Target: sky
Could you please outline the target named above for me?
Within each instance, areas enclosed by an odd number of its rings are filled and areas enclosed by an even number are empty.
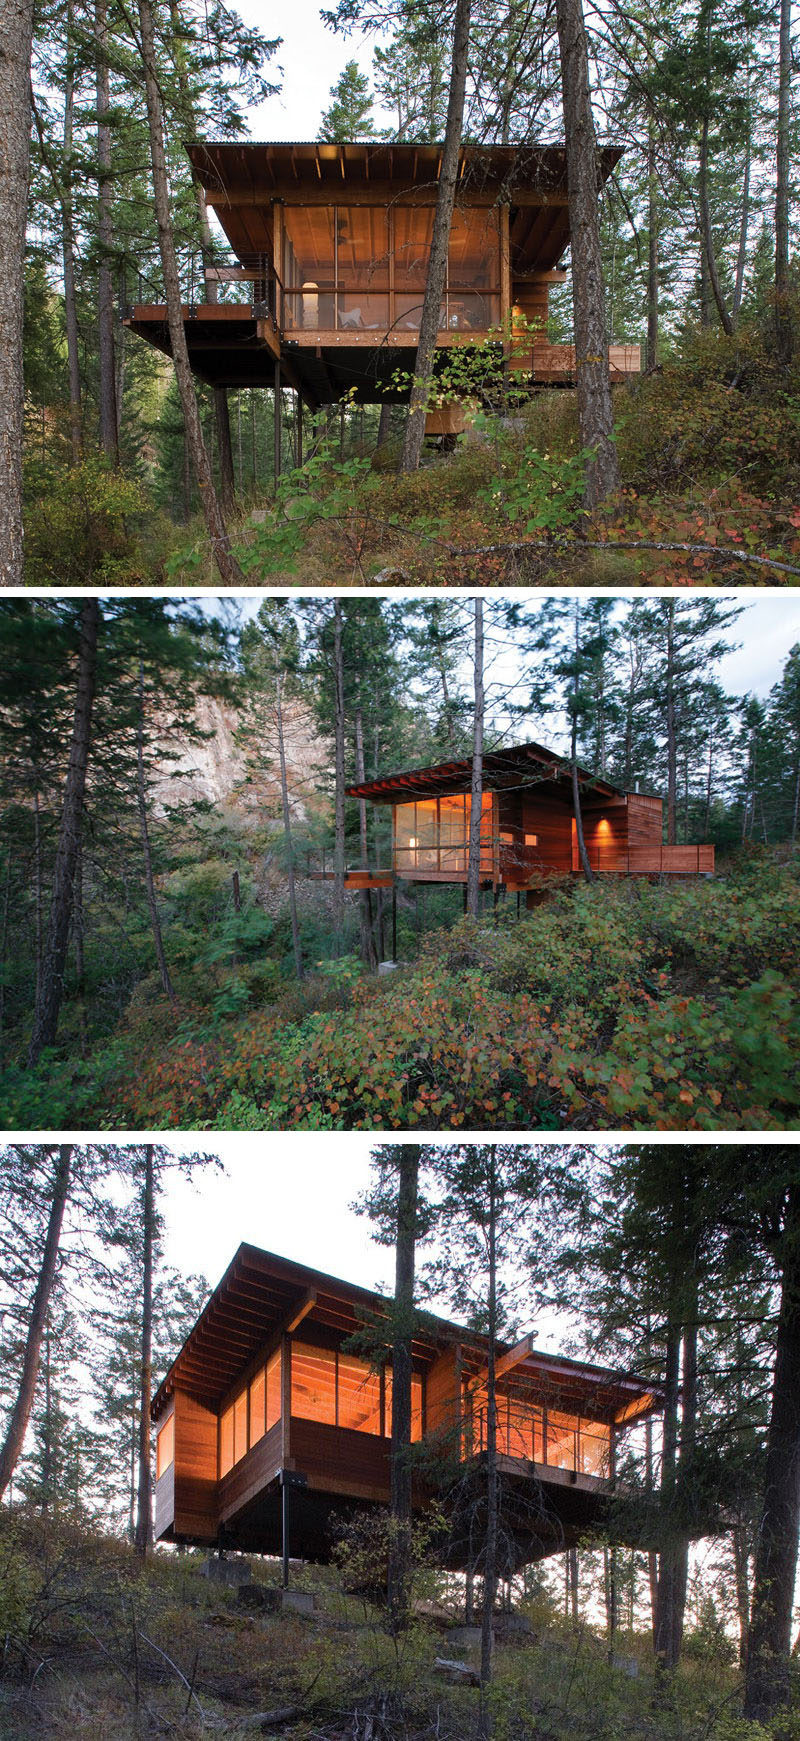
[[[262,0],[238,0],[237,9],[246,24],[257,28],[267,40],[279,36],[284,40],[274,60],[282,69],[281,92],[249,112],[248,119],[251,137],[256,140],[310,141],[318,136],[322,113],[330,104],[330,91],[349,60],[356,59],[364,72],[371,76],[373,51],[381,37],[346,36],[330,31],[321,21],[319,0],[293,0],[291,5],[264,4]],[[376,107],[375,118],[378,129],[390,122]]]
[[[242,1240],[366,1288],[391,1290],[394,1278],[394,1251],[372,1241],[368,1217],[356,1213],[354,1203],[370,1182],[369,1154],[375,1140],[367,1134],[325,1132],[253,1136],[184,1136],[169,1134],[164,1145],[177,1154],[200,1150],[221,1157],[225,1171],[204,1170],[196,1187],[177,1174],[169,1182],[162,1201],[166,1222],[164,1252],[166,1261],[185,1274],[204,1274],[212,1288],[217,1284]],[[567,1327],[548,1314],[523,1327],[535,1330],[538,1347],[558,1352]],[[449,1316],[446,1301],[438,1309]]]

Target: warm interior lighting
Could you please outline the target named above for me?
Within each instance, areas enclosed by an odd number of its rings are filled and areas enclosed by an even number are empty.
[[[534,847],[538,845],[538,834],[526,832],[524,836],[524,843],[526,847]]]
[[[173,1412],[158,1432],[156,1446],[156,1477],[158,1480],[174,1460],[174,1430],[175,1418]]]

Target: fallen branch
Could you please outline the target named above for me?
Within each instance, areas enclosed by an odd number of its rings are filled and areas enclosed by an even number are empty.
[[[554,540],[527,540],[503,542],[477,547],[465,547],[443,540],[436,540],[453,553],[462,556],[475,556],[510,552],[519,553],[529,549],[547,551],[554,553],[589,549],[606,551],[621,550],[648,550],[670,553],[707,554],[733,558],[743,563],[769,568],[795,576],[800,577],[800,568],[774,559],[756,555],[735,548],[714,545],[632,539],[593,540],[578,538],[573,542],[567,543]]]
[[[238,1717],[235,1726],[236,1730],[260,1730],[264,1732],[271,1728],[284,1725],[295,1721],[300,1714],[300,1706],[293,1705],[262,1712],[250,1714],[245,1717]]]

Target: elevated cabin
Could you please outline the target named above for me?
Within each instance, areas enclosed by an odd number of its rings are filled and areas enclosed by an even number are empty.
[[[581,872],[569,761],[534,742],[483,755],[481,826],[481,880],[485,886],[521,892],[545,875]],[[396,878],[419,882],[466,883],[471,809],[472,759],[468,758],[388,775],[347,787],[348,796],[392,807],[392,870]],[[605,779],[579,768],[580,806],[586,847],[592,870],[601,874],[650,876],[710,874],[714,868],[713,845],[663,845],[661,797],[627,792]],[[354,884],[369,882],[368,874],[353,871],[348,878]],[[378,874],[378,886],[387,879]]]
[[[337,1519],[357,1507],[389,1504],[392,1383],[389,1339],[380,1371],[346,1345],[358,1328],[386,1320],[386,1300],[374,1293],[243,1243],[156,1393],[151,1409],[157,1432],[155,1531],[158,1540],[227,1545],[245,1551],[289,1554],[319,1561],[329,1559]],[[515,1564],[537,1559],[572,1542],[604,1517],[615,1485],[615,1458],[620,1435],[661,1407],[659,1390],[639,1377],[537,1352],[529,1336],[515,1347],[500,1347],[497,1366],[498,1452],[512,1524]],[[479,1471],[486,1440],[487,1339],[428,1314],[413,1341],[412,1440],[447,1455],[451,1470]],[[468,1565],[470,1551],[455,1508],[441,1559],[454,1567]],[[414,1507],[423,1510],[433,1490],[431,1475],[414,1481]]]
[[[187,147],[192,168],[231,245],[235,265],[207,264],[183,316],[193,371],[210,385],[292,387],[312,410],[351,394],[362,403],[406,399],[409,387],[394,378],[413,374],[431,242],[442,147],[424,144],[196,142]],[[566,154],[562,146],[463,146],[460,152],[457,189],[438,339],[440,350],[506,332],[509,365],[529,385],[569,382],[574,378],[574,348],[547,344],[548,288],[566,277],[559,264],[569,242]],[[170,351],[165,305],[140,301],[128,310],[127,324],[150,343]],[[641,368],[638,346],[610,346],[611,379],[621,379]],[[622,155],[615,145],[598,150],[598,189]]]

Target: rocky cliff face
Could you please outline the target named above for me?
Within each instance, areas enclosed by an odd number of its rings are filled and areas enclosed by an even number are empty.
[[[202,740],[164,744],[164,760],[153,783],[154,813],[163,815],[168,806],[200,799],[263,824],[280,817],[281,805],[277,734],[273,727],[261,741],[241,739],[239,717],[236,709],[213,698],[202,697],[197,704],[196,723],[206,735]],[[292,816],[300,822],[327,806],[326,778],[333,766],[332,746],[322,735],[306,706],[289,701],[284,708],[284,731],[287,778]]]

